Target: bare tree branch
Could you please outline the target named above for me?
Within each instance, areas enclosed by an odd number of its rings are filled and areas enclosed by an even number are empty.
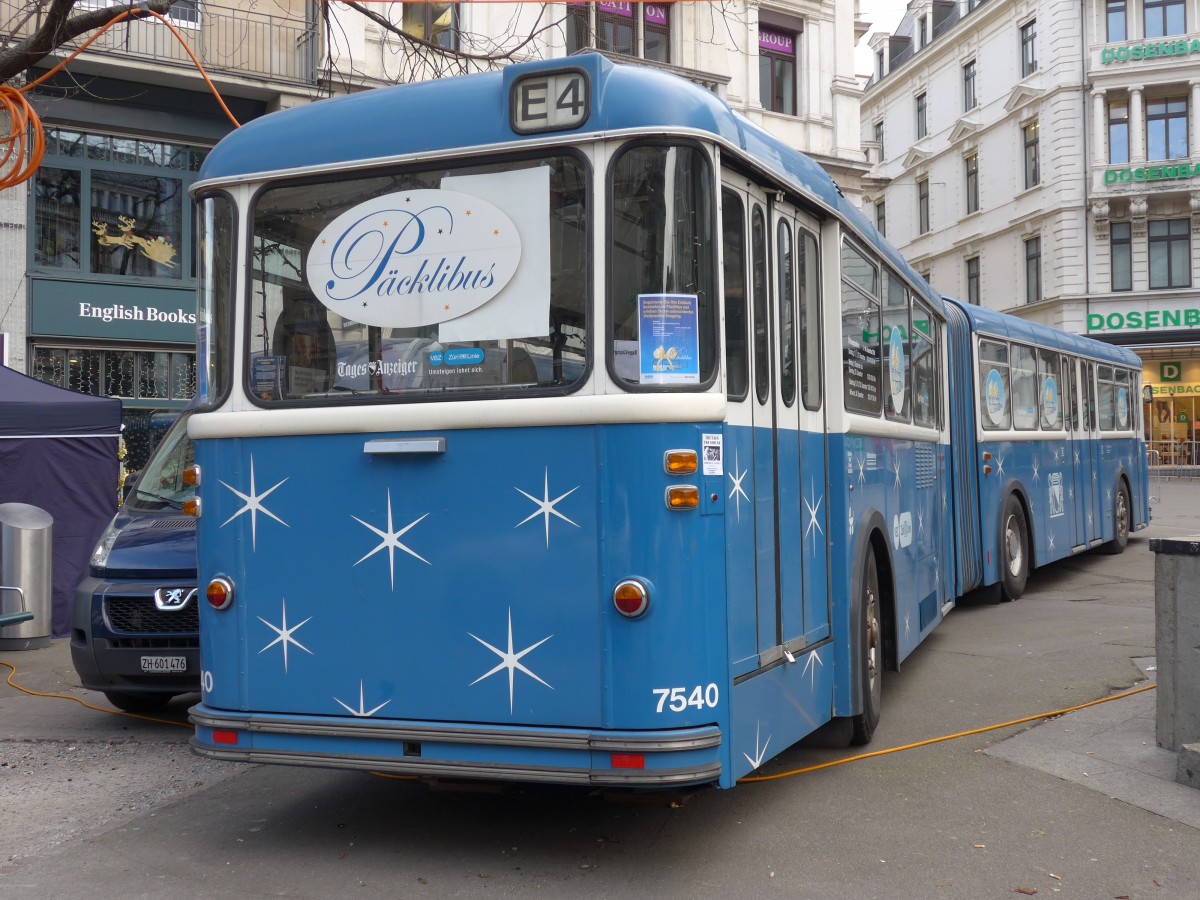
[[[0,83],[8,82],[35,66],[64,45],[83,35],[103,27],[122,13],[129,12],[132,18],[148,17],[148,10],[164,14],[168,13],[173,0],[150,0],[144,4],[88,10],[75,15],[70,14],[78,0],[51,0],[44,9],[41,23],[32,35],[0,52]]]

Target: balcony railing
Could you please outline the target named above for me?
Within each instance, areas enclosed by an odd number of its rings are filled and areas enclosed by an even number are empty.
[[[231,75],[258,80],[308,85],[315,84],[320,57],[320,32],[315,22],[305,20],[302,12],[295,17],[269,15],[249,10],[205,4],[180,3],[180,14],[171,17],[172,24],[183,36],[195,56],[209,73]],[[122,22],[102,34],[85,52],[88,57],[96,54],[174,68],[195,68],[180,41],[156,18],[142,20]],[[22,39],[36,29],[41,21],[41,9],[30,17],[30,0],[0,0],[0,31],[10,41]],[[76,10],[109,4],[81,0]]]

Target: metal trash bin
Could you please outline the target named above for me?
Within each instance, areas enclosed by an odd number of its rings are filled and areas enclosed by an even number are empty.
[[[52,535],[53,517],[47,512],[33,505],[14,502],[0,505],[0,586],[8,589],[0,590],[0,613],[15,613],[23,610],[33,614],[33,619],[0,628],[0,650],[36,649],[50,645],[52,628]]]

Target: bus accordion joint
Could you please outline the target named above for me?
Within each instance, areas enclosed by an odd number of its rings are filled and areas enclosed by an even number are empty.
[[[677,485],[667,488],[666,495],[666,506],[672,510],[691,510],[699,507],[699,489],[693,485]]]

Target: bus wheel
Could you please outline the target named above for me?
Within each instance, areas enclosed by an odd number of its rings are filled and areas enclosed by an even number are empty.
[[[1128,542],[1130,527],[1130,502],[1128,490],[1123,481],[1118,484],[1114,504],[1114,538],[1106,544],[1104,548],[1107,553],[1118,554],[1124,550]]]
[[[878,569],[874,553],[869,551],[864,569],[859,607],[860,611],[857,632],[859,651],[862,712],[852,718],[853,731],[851,743],[857,745],[869,743],[880,718],[882,698],[883,645]]]
[[[1022,507],[1015,494],[1010,494],[1005,502],[1000,538],[1001,546],[1000,560],[1002,565],[1001,582],[1004,600],[1015,601],[1022,596],[1027,581],[1029,569],[1029,545],[1027,525]]]

